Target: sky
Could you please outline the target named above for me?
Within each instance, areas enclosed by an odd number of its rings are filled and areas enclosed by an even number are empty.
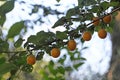
[[[74,80],[82,80],[87,76],[89,75],[89,78],[88,80],[90,80],[90,78],[92,76],[91,72],[93,72],[93,74],[95,74],[100,73],[98,74],[102,75],[108,70],[109,66],[110,59],[111,55],[111,46],[112,46],[111,42],[111,38],[109,32],[107,38],[103,39],[101,39],[97,36],[97,32],[96,31],[93,35],[91,40],[84,43],[84,45],[82,47],[88,47],[88,49],[82,50],[82,57],[85,57],[87,59],[83,65],[83,66],[80,67],[78,71],[74,71],[72,74],[72,78],[74,78]],[[25,20],[29,19],[32,20],[36,20],[41,14],[42,16],[42,10],[39,11],[39,14],[34,14],[31,16],[28,15],[28,11],[29,13],[31,12],[31,8],[34,8],[28,4],[43,4],[47,6],[51,6],[53,8],[51,9],[56,9],[60,11],[65,11],[69,9],[70,8],[75,7],[71,4],[73,4],[77,5],[77,0],[61,0],[60,2],[61,6],[57,7],[54,6],[54,4],[59,4],[54,0],[24,0],[28,3],[26,5],[22,4],[20,5],[18,2],[23,0],[18,0],[15,4],[16,7],[11,12],[7,14],[7,20],[4,26],[5,28],[9,29],[12,24],[16,22],[21,20]],[[48,19],[50,19],[50,24],[49,22],[45,22],[47,23],[41,25],[41,28],[40,25],[35,25],[35,29],[34,27],[32,31],[30,28],[27,34],[26,34],[24,38],[26,38],[31,35],[36,34],[38,31],[43,30],[47,31],[49,28],[49,30],[54,32],[60,30],[64,30],[64,28],[63,27],[59,27],[55,29],[52,29],[51,26],[57,21],[57,17],[49,16],[48,15]],[[80,42],[77,46],[79,48],[81,48],[81,44]],[[24,8],[26,12],[19,10],[23,8]],[[6,33],[7,35],[7,30]],[[90,75],[88,74],[91,74],[91,76]],[[44,20],[46,20],[45,18]]]

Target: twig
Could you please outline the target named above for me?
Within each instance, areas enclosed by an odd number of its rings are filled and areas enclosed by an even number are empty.
[[[27,52],[25,51],[14,51],[10,52],[6,51],[3,51],[3,53],[15,53],[7,60],[10,61],[11,61],[13,57],[17,55],[16,53]]]
[[[25,52],[27,51],[0,51],[0,53],[16,53]]]
[[[113,10],[108,14],[100,17],[98,19],[94,20],[86,25],[84,26],[87,26],[103,18],[106,16],[111,14],[119,10],[120,8],[119,6],[118,8],[117,8]],[[31,50],[35,50],[38,49],[44,45],[49,45],[54,42],[59,41],[61,40],[59,39],[55,39],[55,40],[45,43],[41,45],[37,46]],[[72,19],[77,19],[75,18],[69,18]],[[69,33],[68,32],[68,34],[69,34]]]
[[[31,51],[39,49],[41,47],[47,45],[45,46],[52,44],[53,42],[62,41],[59,39],[55,39],[49,42],[44,43],[38,46],[37,46],[30,50]]]
[[[94,20],[86,25],[87,26],[103,18],[106,16],[111,14],[119,10],[120,8],[119,6],[118,8],[117,8],[113,10],[108,14],[98,18],[99,19]]]
[[[98,19],[94,20],[91,22],[85,25],[87,26],[103,18],[108,15],[113,13],[119,10],[120,8],[119,6],[118,8],[117,8],[113,10],[108,14],[100,17]],[[35,50],[44,45],[48,45],[54,42],[59,41],[61,40],[58,39],[56,39],[54,40],[41,45],[36,47],[33,49],[31,50]],[[25,52],[27,51],[0,51],[0,53],[16,53]],[[74,19],[76,18],[72,18],[70,19]]]

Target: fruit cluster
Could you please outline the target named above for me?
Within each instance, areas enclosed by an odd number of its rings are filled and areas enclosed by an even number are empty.
[[[76,44],[75,40],[72,39],[67,42],[67,46],[68,50],[73,51],[76,49]],[[60,56],[60,52],[59,48],[53,48],[51,51],[51,56],[55,58],[56,58]]]
[[[76,44],[75,40],[71,39],[73,40],[69,40],[67,44],[67,48],[71,51],[75,50],[76,46]],[[50,53],[53,58],[58,58],[60,55],[60,49],[58,48],[53,48]],[[36,62],[36,57],[35,56],[31,54],[32,55],[28,55],[27,58],[27,64],[32,65],[34,65]]]
[[[68,50],[73,51],[76,49],[76,43],[74,39],[72,39],[67,42],[67,46]],[[53,58],[58,58],[60,55],[60,49],[56,47],[54,48],[52,48],[50,53]],[[85,31],[82,36],[82,38],[84,41],[88,41],[91,40],[92,36],[92,35],[89,31]],[[36,61],[36,57],[33,55],[29,55],[27,58],[27,64],[32,65],[34,65]],[[107,34],[106,30],[102,28],[98,30],[98,36],[102,39],[106,38]],[[112,19],[111,16],[112,15],[108,15],[104,17],[103,16],[102,21],[107,24],[110,23],[111,19]],[[98,26],[100,22],[100,18],[96,17],[94,17],[93,20],[93,24],[94,26]]]
[[[111,14],[104,16],[102,19],[97,17],[94,17],[93,20],[93,24],[94,26],[98,26],[100,23],[100,21],[104,22],[105,24],[109,24],[111,22],[112,18]],[[102,39],[106,38],[107,34],[107,31],[103,28],[102,28],[98,30],[98,36]],[[91,40],[92,35],[89,31],[85,31],[82,36],[82,37],[84,41],[88,41]]]

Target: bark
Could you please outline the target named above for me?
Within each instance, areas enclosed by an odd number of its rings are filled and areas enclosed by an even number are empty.
[[[120,80],[120,12],[119,11],[117,17],[116,15],[116,19],[115,23],[116,21],[114,28],[113,27],[112,41],[112,55],[111,59],[110,66],[109,70],[107,74],[107,80]]]

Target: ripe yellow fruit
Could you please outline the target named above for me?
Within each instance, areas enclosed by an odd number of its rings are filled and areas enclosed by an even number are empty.
[[[60,50],[57,48],[53,48],[51,51],[51,56],[55,58],[59,57],[60,55]]]
[[[93,21],[94,21],[96,22],[93,22],[94,27],[95,26],[98,26],[100,22],[100,20],[98,17],[93,17]],[[98,18],[99,20],[97,20]],[[95,21],[96,19],[97,21]]]
[[[110,15],[108,15],[103,18],[103,22],[108,24],[108,22],[109,24],[112,19],[112,16]]]
[[[106,38],[107,34],[108,33],[104,30],[106,29],[100,29],[98,32],[98,36],[102,39]]]
[[[89,32],[87,31],[83,33],[82,37],[84,41],[88,41],[91,40],[92,36],[93,35]]]
[[[76,46],[76,42],[73,40],[69,40],[67,44],[68,49],[71,51],[75,50]]]
[[[29,55],[27,58],[27,64],[32,65],[34,65],[36,63],[36,59],[34,55]]]

